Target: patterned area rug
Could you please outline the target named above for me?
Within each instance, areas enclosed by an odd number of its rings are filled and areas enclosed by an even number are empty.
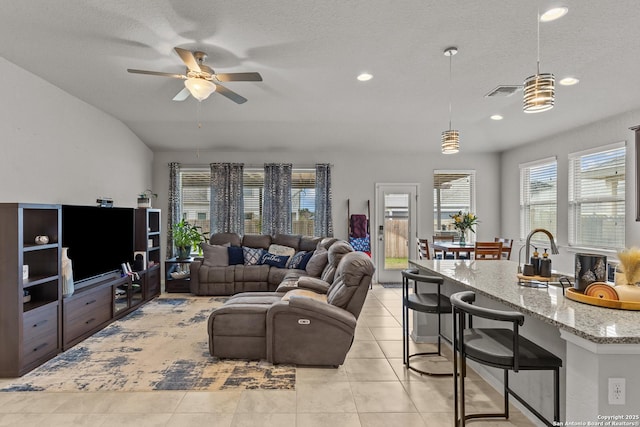
[[[403,285],[402,282],[398,282],[396,283],[380,283],[380,285],[384,288],[402,288]]]
[[[0,382],[0,391],[138,391],[161,390],[214,390],[237,389],[295,389],[295,367],[284,365],[275,366],[264,361],[222,360],[210,356],[208,348],[207,319],[212,310],[224,302],[225,298],[205,297],[160,298],[154,300],[56,357],[19,379]]]

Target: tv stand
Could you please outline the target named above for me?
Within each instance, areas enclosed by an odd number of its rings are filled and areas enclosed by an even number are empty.
[[[21,203],[0,203],[0,251],[3,255],[3,261],[0,265],[0,335],[2,342],[0,349],[0,377],[19,377],[32,370],[61,352],[68,349],[160,294],[160,209],[136,209],[135,237],[136,241],[136,251],[144,251],[148,261],[144,269],[138,272],[139,279],[134,280],[129,276],[122,277],[119,270],[77,284],[75,291],[71,296],[62,299],[61,264],[62,209],[60,205],[27,204]],[[35,236],[47,235],[50,241],[45,244],[35,244]],[[24,266],[28,266],[28,274],[22,275]],[[145,247],[137,246],[144,241]]]

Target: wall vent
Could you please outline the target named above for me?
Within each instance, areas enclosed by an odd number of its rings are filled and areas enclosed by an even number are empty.
[[[491,91],[484,96],[486,97],[508,97],[519,91],[523,89],[523,85],[500,85],[495,88]]]

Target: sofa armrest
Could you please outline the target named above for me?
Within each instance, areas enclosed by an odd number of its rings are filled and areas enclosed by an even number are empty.
[[[315,292],[326,294],[330,286],[330,284],[318,278],[311,277],[307,276],[304,276],[299,278],[297,282],[298,288],[302,288],[311,290]]]
[[[198,272],[201,266],[202,262],[201,260],[195,260],[189,264],[190,278],[189,287],[190,285],[190,292],[196,294],[198,293],[199,285],[199,276]]]

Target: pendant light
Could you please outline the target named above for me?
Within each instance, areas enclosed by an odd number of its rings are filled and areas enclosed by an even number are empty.
[[[523,111],[526,113],[536,113],[549,110],[554,107],[555,97],[555,78],[553,74],[549,73],[540,73],[540,15],[538,11],[537,22],[537,73],[525,79],[524,84]]]
[[[455,47],[450,47],[444,50],[444,55],[449,57],[450,63],[449,78],[450,82],[449,95],[449,130],[442,132],[442,143],[441,148],[443,154],[454,154],[459,152],[459,134],[458,130],[453,130],[451,127],[452,105],[452,100],[451,102],[452,94],[452,58],[459,50]]]

